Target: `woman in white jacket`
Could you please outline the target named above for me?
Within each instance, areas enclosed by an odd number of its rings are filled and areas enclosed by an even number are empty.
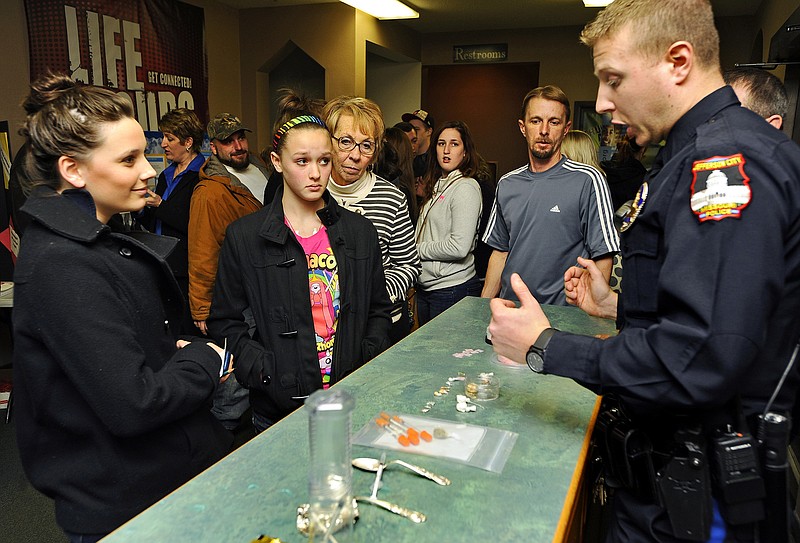
[[[482,205],[481,191],[478,183],[473,177],[478,170],[480,158],[467,125],[460,121],[450,121],[441,126],[432,139],[433,143],[429,150],[429,169],[425,178],[425,201],[420,211],[416,229],[417,248],[422,262],[422,272],[417,284],[417,308],[420,326],[424,324],[444,311],[466,296],[480,296],[481,287],[476,274],[473,252],[475,248]]]

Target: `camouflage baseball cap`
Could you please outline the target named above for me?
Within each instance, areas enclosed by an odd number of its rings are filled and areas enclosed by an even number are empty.
[[[220,113],[213,118],[208,124],[207,129],[209,140],[225,140],[235,133],[242,130],[251,132],[251,130],[243,125],[239,118],[229,113]]]

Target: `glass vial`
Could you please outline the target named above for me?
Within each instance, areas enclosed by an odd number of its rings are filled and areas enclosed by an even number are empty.
[[[475,373],[469,372],[465,379],[465,394],[471,399],[479,401],[485,401],[497,399],[499,395],[500,384],[499,379],[495,376],[493,372],[481,372]]]
[[[343,389],[336,388],[316,391],[304,402],[309,414],[309,436],[310,454],[309,477],[309,532],[312,538],[316,536],[318,541],[325,541],[328,535],[348,526],[352,526],[354,514],[352,503],[352,490],[351,417],[355,402],[351,395]]]

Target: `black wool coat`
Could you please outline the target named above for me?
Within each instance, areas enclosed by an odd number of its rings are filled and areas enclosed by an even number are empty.
[[[194,188],[199,181],[199,171],[188,170],[184,172],[177,185],[170,194],[168,199],[163,201],[158,207],[149,207],[145,208],[139,221],[148,231],[154,232],[156,220],[160,220],[162,224],[162,235],[177,238],[178,242],[175,248],[166,259],[177,278],[188,278],[188,229],[191,199]],[[164,194],[167,185],[165,176],[163,172],[159,175],[155,192],[160,196]]]
[[[23,240],[15,271],[14,344],[13,359],[16,427],[22,465],[33,486],[55,500],[56,519],[64,530],[79,533],[105,533],[111,531],[222,457],[229,449],[231,437],[208,411],[220,372],[220,356],[200,340],[177,350],[174,324],[180,313],[180,291],[163,257],[174,245],[174,239],[142,232],[127,234],[116,233],[96,219],[92,198],[85,190],[68,190],[61,194],[40,186],[22,208],[32,219]]]
[[[282,202],[284,189],[282,185],[269,205],[232,223],[228,228],[221,252],[208,324],[210,335],[221,343],[225,338],[234,355],[235,376],[242,385],[250,389],[250,403],[255,412],[275,422],[303,404],[304,399],[322,385],[310,299],[308,270],[305,252],[285,223]],[[365,363],[388,347],[389,314],[391,303],[386,289],[377,232],[368,219],[340,207],[327,191],[324,195],[325,207],[316,213],[326,227],[338,270],[341,306],[333,350],[331,385]],[[243,315],[250,308],[256,329],[251,329]]]

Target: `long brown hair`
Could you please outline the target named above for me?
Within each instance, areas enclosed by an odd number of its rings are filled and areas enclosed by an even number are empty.
[[[431,144],[428,150],[428,168],[424,178],[424,185],[425,201],[431,198],[435,184],[442,177],[443,171],[438,161],[437,151],[438,141],[443,131],[450,128],[458,131],[461,137],[464,147],[465,154],[463,160],[457,167],[465,177],[475,177],[480,168],[480,156],[478,153],[469,129],[466,123],[462,121],[448,121],[437,129],[431,139]]]
[[[418,209],[415,192],[415,180],[413,172],[413,164],[414,154],[408,137],[402,129],[395,127],[389,127],[384,131],[381,151],[376,158],[374,165],[374,173],[390,181],[397,179],[398,185],[407,196],[409,212],[414,223],[418,214]]]

